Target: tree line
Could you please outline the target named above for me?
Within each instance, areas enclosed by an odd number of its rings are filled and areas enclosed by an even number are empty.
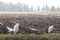
[[[18,4],[11,3],[13,2],[8,3],[0,2],[0,11],[9,12],[26,12],[37,11],[42,12],[40,11],[45,12],[60,12],[60,8],[59,7],[55,8],[55,6],[51,6],[51,8],[49,8],[49,7],[46,3],[45,7],[44,4],[42,8],[41,9],[39,5],[37,8],[38,9],[35,9],[32,7],[29,8],[29,6],[24,4],[16,3]]]

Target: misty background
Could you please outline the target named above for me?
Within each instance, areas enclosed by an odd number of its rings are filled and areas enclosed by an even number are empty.
[[[41,6],[43,7],[41,9],[39,5],[34,9],[34,7],[33,6],[29,7],[27,4],[19,3],[19,2],[15,4],[11,2],[7,3],[8,2],[4,3],[3,1],[0,1],[0,12],[37,12],[35,11],[40,12],[60,12],[60,7],[51,6],[50,8],[46,2],[45,5]]]

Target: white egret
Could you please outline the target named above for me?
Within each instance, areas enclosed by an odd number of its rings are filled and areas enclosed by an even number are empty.
[[[37,29],[29,27],[29,29],[33,30],[34,31],[40,31]]]
[[[16,26],[15,24],[13,29],[9,27],[6,28],[9,30],[8,32],[14,31],[13,32],[15,35],[19,30],[19,23],[16,23]]]
[[[19,30],[19,23],[15,23],[17,24],[15,25],[13,31],[15,35]]]
[[[51,33],[53,31],[54,27],[52,24],[48,29],[48,33]]]

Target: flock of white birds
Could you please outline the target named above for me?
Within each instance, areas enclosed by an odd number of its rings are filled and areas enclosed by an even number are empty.
[[[13,32],[15,35],[19,30],[19,25],[21,24],[17,23],[16,23],[13,28],[8,27],[6,28],[10,31],[7,32]],[[50,25],[52,26],[48,27],[48,31],[47,29],[48,33],[51,33],[53,31],[54,27],[54,25]],[[29,27],[29,29],[31,29],[33,31],[40,31],[37,29]],[[3,25],[1,22],[0,24]]]
[[[19,23],[17,23],[15,24],[13,29],[9,27],[6,28],[9,30],[8,32],[14,31],[13,32],[15,35],[19,30]],[[54,27],[52,24],[48,29],[48,33],[51,33],[53,31]],[[37,31],[37,29],[31,28],[29,29],[36,31]]]

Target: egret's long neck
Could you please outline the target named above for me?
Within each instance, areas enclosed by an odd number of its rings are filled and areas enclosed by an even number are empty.
[[[14,25],[17,27],[19,27],[19,24]]]

